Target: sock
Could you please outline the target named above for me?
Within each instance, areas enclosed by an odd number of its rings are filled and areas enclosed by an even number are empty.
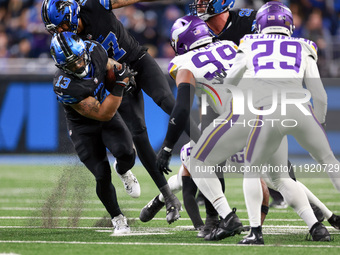
[[[170,189],[172,192],[174,194],[178,193],[182,188],[182,182],[181,184],[178,180],[178,176],[176,175],[171,176],[168,180],[168,182]],[[162,193],[159,196],[159,200],[162,202],[164,202],[164,197]]]
[[[318,207],[322,212],[324,216],[327,220],[331,217],[333,213],[313,194],[305,185],[298,181],[297,182],[304,191],[307,196],[308,199],[310,203],[312,203]]]
[[[168,184],[165,185],[159,189],[164,198],[164,200],[165,200],[171,196],[172,194],[173,196],[173,194]]]
[[[207,198],[204,197],[204,199],[206,210],[206,214],[213,216],[218,215],[218,213],[214,207]],[[220,181],[223,193],[225,192],[225,183],[224,178],[219,178],[219,182]]]
[[[310,206],[309,202],[305,193],[301,187],[298,183],[289,178],[283,178],[277,181],[279,182],[276,185],[279,191],[283,196],[285,200],[295,211],[305,222],[308,225],[309,229],[317,222],[318,222],[311,207]]]
[[[198,178],[192,176],[195,183],[198,188],[202,193],[212,204],[220,216],[224,218],[231,212],[231,210],[226,198],[222,190],[221,184],[218,178],[212,178],[214,177],[206,178],[201,178],[201,176],[196,177]]]
[[[97,195],[112,218],[116,217],[117,216],[122,213],[118,204],[116,193],[115,189],[113,185],[110,181],[97,181],[96,190]]]
[[[314,224],[318,222],[316,218],[312,209],[310,208],[306,208],[306,209],[299,213],[299,216],[304,220],[307,225],[310,230]]]
[[[193,181],[190,176],[182,176],[182,184],[183,182],[182,189],[184,205],[189,216],[195,228],[197,228],[204,225],[204,224],[200,215],[199,209],[195,199],[195,196],[197,192],[197,187]]]
[[[250,225],[252,227],[257,227],[261,225],[261,207],[263,199],[263,195],[260,178],[246,177],[244,177],[243,182],[243,186],[244,196],[248,214]]]
[[[223,196],[216,200],[212,203],[214,207],[220,216],[224,219],[232,211],[229,205],[225,196]]]
[[[159,189],[165,185],[167,184],[167,182],[164,176],[161,172],[157,170],[156,165],[156,155],[150,143],[146,130],[145,131],[137,135],[133,136],[133,140],[140,160]]]

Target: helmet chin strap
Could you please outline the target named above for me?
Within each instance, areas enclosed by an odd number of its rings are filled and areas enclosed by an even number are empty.
[[[81,74],[73,73],[79,78],[84,78],[90,71],[90,65],[88,64],[85,68],[83,72]]]

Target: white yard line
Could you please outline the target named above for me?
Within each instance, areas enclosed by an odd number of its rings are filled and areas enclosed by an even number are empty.
[[[149,242],[151,243],[145,242],[146,243],[140,242],[90,242],[68,241],[31,241],[11,240],[0,240],[0,243],[24,243],[28,244],[32,243],[45,244],[73,244],[78,245],[76,244],[87,245],[134,245],[157,246],[218,246],[231,246],[246,247],[250,246],[235,244],[212,243],[204,242],[206,243],[155,243]],[[300,248],[340,248],[340,246],[322,245],[282,245],[272,244],[274,245],[255,246],[258,247],[279,247]]]

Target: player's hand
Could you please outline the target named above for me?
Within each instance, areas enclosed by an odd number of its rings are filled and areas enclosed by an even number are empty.
[[[169,168],[169,166],[172,154],[170,150],[170,152],[165,150],[164,147],[160,150],[160,151],[157,156],[156,165],[158,170],[168,175],[168,174],[173,171]]]
[[[114,65],[114,71],[116,79],[116,84],[120,85],[130,90],[134,87],[136,86],[136,84],[134,80],[134,76],[137,75],[137,72],[132,69],[128,68],[130,67],[125,64],[127,63],[123,63],[122,66],[122,67],[119,71],[116,65]]]
[[[227,74],[225,70],[223,68],[219,73],[217,70],[214,74],[214,82],[211,84],[223,84],[224,80],[227,76]]]

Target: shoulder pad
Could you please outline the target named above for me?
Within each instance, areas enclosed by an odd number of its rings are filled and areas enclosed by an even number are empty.
[[[109,0],[99,0],[100,4],[107,10],[111,10],[112,9],[111,5],[111,1]]]
[[[312,57],[316,62],[318,58],[317,53],[318,48],[317,47],[316,43],[315,43],[312,41],[304,38],[300,38],[300,40],[306,47],[309,52],[311,57]]]
[[[168,68],[168,72],[170,76],[173,80],[176,80],[177,70],[177,65],[172,62],[170,62]]]

